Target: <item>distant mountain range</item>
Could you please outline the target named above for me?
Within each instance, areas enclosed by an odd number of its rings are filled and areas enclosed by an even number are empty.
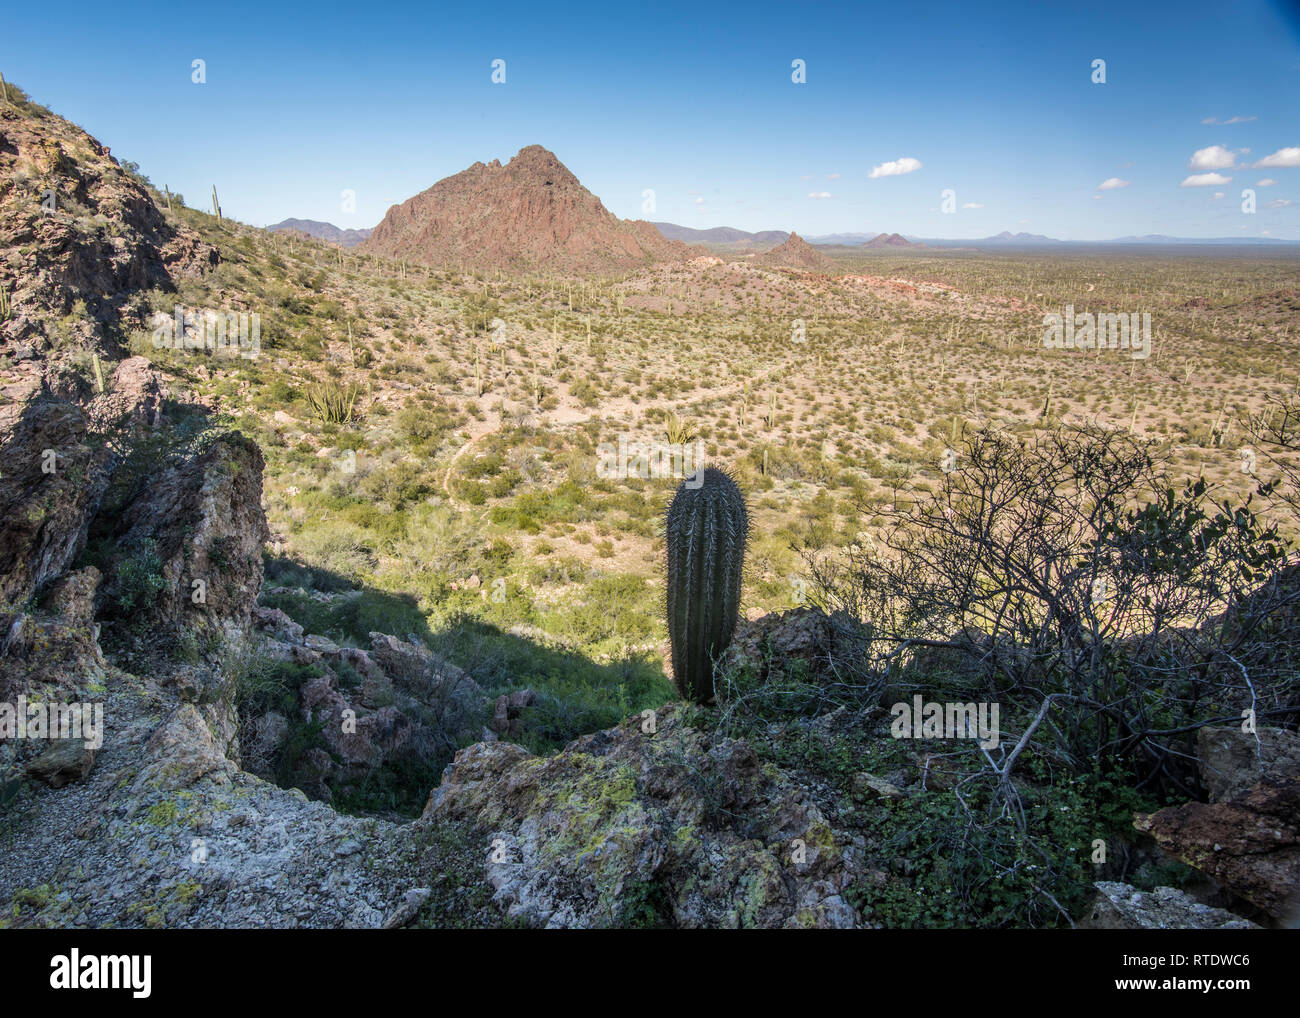
[[[912,248],[1058,247],[1120,245],[1233,245],[1242,246],[1265,245],[1296,245],[1300,242],[1258,237],[1183,238],[1164,235],[1127,236],[1105,241],[1068,241],[1037,234],[1004,231],[996,235],[982,238],[935,238],[883,233],[839,233],[805,237],[806,243],[820,247]],[[783,243],[789,235],[780,231],[764,231],[752,233],[728,227],[699,230],[656,221],[655,225],[665,237],[711,247],[761,251]]]
[[[1300,242],[1266,237],[1189,238],[1150,234],[1099,241],[1067,241],[1038,234],[1005,231],[985,238],[923,238],[892,233],[838,233],[801,238],[789,232],[776,230],[751,232],[729,227],[697,229],[666,222],[647,223],[617,220],[550,152],[532,145],[507,165],[479,163],[390,211],[381,229],[342,229],[329,222],[289,218],[266,229],[297,232],[346,248],[357,247],[379,232],[372,249],[433,264],[448,260],[483,267],[484,255],[474,250],[477,234],[458,236],[465,231],[448,220],[446,207],[433,211],[435,205],[454,205],[453,218],[469,213],[467,197],[484,189],[495,192],[499,210],[518,205],[520,187],[535,199],[550,205],[561,227],[554,252],[538,249],[524,236],[506,240],[517,229],[527,232],[527,224],[514,217],[502,235],[501,258],[486,256],[486,262],[510,261],[507,248],[522,248],[527,266],[604,261],[598,252],[606,246],[613,260],[609,268],[627,267],[638,261],[674,260],[690,253],[658,246],[655,233],[668,241],[741,253],[761,253],[776,250],[794,235],[802,247],[778,257],[777,262],[808,261],[810,246],[876,249],[1110,246],[1114,245],[1231,246],[1295,246]],[[417,200],[423,208],[420,225],[410,220],[410,208]],[[532,180],[542,163],[541,178],[553,174],[563,187],[554,192],[555,181]],[[477,212],[474,217],[486,226],[494,221]],[[558,195],[564,208],[558,211],[554,200]],[[416,253],[406,249],[412,244],[420,250]]]
[[[789,232],[772,230],[752,233],[729,227],[719,227],[701,230],[663,222],[652,223],[666,238],[689,244],[742,247],[761,249],[773,248],[785,242],[790,236]]]
[[[1165,235],[1128,236],[1100,241],[1067,241],[1042,235],[1020,232],[1015,234],[1005,231],[994,236],[976,239],[954,239],[924,238],[927,245],[937,247],[1025,247],[1048,246],[1059,247],[1123,245],[1168,245],[1191,246],[1224,245],[1247,246],[1296,244],[1300,242],[1263,237],[1184,238]]]
[[[266,228],[270,231],[283,232],[299,232],[323,241],[336,244],[346,248],[356,246],[369,237],[372,229],[342,229],[328,222],[290,218]]]
[[[811,242],[823,246],[863,246],[871,248],[890,247],[923,247],[927,245],[905,238],[898,234],[838,234],[800,239],[797,234],[774,230],[751,233],[727,226],[701,230],[664,222],[652,223],[666,238],[686,243],[726,249],[735,252],[753,251],[757,252],[773,250],[786,243],[793,237],[806,249]],[[796,246],[797,258],[807,258],[807,253]]]

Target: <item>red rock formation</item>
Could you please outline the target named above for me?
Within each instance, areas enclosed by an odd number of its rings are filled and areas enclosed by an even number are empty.
[[[619,220],[547,149],[534,145],[523,148],[507,165],[478,163],[392,208],[359,249],[438,267],[489,270],[618,274],[651,262],[684,260],[705,253],[701,250],[667,239],[649,222]]]

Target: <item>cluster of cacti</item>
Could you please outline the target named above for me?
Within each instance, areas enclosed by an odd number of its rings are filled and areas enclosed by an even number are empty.
[[[729,647],[738,619],[743,561],[748,533],[748,514],[745,499],[732,478],[720,469],[710,467],[682,481],[666,513],[665,527],[667,551],[666,606],[674,681],[682,697],[706,705],[714,700],[714,662]]]

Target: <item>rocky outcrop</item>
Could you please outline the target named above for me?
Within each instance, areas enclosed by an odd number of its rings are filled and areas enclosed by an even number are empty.
[[[1201,728],[1198,733],[1198,759],[1201,778],[1208,792],[1211,803],[1225,802],[1244,795],[1263,779],[1284,780],[1288,778],[1300,778],[1300,735],[1283,729],[1262,727],[1255,733],[1243,732],[1239,726]]]
[[[291,719],[275,709],[242,717],[240,741],[242,765],[254,773],[298,786],[314,798],[332,802],[337,789],[373,780],[385,770],[406,774],[423,769],[440,770],[459,746],[481,735],[486,695],[467,674],[417,644],[372,632],[372,650],[340,646],[318,634],[303,634],[303,628],[278,609],[257,606],[252,619],[263,640],[255,652],[313,670],[297,690],[292,717],[314,726],[316,745],[304,751],[286,770],[284,752],[295,731]]]
[[[1211,804],[1192,802],[1134,818],[1135,828],[1152,836],[1167,854],[1211,877],[1221,888],[1261,909],[1277,921],[1292,921],[1300,904],[1300,778],[1279,782],[1261,782],[1240,798]]]
[[[670,707],[659,712],[651,732],[640,718],[578,740],[553,757],[535,757],[511,743],[479,743],[459,752],[426,807],[424,822],[469,822],[479,834],[486,858],[486,876],[510,916],[538,927],[592,927],[625,924],[630,903],[644,907],[648,924],[681,927],[850,927],[859,919],[842,895],[859,868],[857,846],[837,836],[817,806],[797,786],[765,767],[745,741],[725,740],[713,745]]]
[[[141,182],[121,167],[104,146],[76,126],[32,103],[19,100],[0,104],[0,251],[12,252],[0,265],[0,284],[8,293],[12,313],[0,325],[0,352],[12,353],[24,346],[42,356],[29,360],[39,376],[41,360],[63,346],[112,354],[125,327],[144,325],[143,313],[133,302],[134,293],[156,287],[171,290],[177,277],[206,271],[218,262],[217,252],[190,230],[170,225]]]
[[[461,269],[525,271],[540,269],[563,272],[613,274],[661,261],[681,261],[707,252],[667,239],[649,222],[619,220],[551,152],[537,145],[524,147],[504,166],[498,161],[478,163],[392,208],[358,248],[387,257]]]
[[[1098,892],[1085,917],[1076,925],[1080,928],[1121,930],[1150,929],[1196,929],[1200,930],[1255,929],[1257,925],[1232,913],[1196,902],[1181,891],[1168,887],[1157,887],[1151,891],[1142,891],[1130,885],[1116,882],[1100,881],[1094,885]]]
[[[261,504],[263,457],[257,445],[235,432],[218,438],[202,453],[182,465],[166,470],[126,507],[116,528],[115,553],[106,568],[99,609],[126,625],[134,612],[147,611],[151,644],[162,649],[192,635],[197,639],[229,639],[248,629],[262,578],[262,547],[270,537]]]
[[[811,671],[833,657],[863,656],[870,638],[870,630],[842,613],[829,616],[818,608],[795,608],[788,611],[768,614],[739,622],[732,640],[720,663],[720,675],[742,668],[751,671],[759,681],[765,680],[774,668],[778,672],[799,661]]]
[[[372,643],[369,658],[389,679],[397,690],[405,693],[429,709],[439,720],[438,728],[453,746],[469,738],[477,737],[481,729],[485,693],[467,673],[420,645],[385,634],[371,632],[370,636]]]
[[[522,734],[524,721],[523,710],[537,703],[537,694],[529,688],[498,696],[495,702],[492,720],[489,724],[489,730],[500,737],[517,738]]]
[[[86,417],[76,405],[46,397],[0,411],[0,540],[0,602],[20,603],[32,597],[41,586],[62,573],[82,551],[91,519],[107,483],[105,466],[110,453],[89,434]]]

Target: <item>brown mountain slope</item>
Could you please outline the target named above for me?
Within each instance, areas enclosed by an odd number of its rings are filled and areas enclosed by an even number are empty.
[[[823,271],[829,269],[833,264],[831,259],[819,252],[797,234],[792,231],[787,240],[776,247],[756,257],[754,261],[768,266],[818,270]]]
[[[115,352],[128,330],[145,322],[135,298],[139,291],[155,288],[171,290],[175,278],[207,271],[219,261],[217,251],[190,230],[169,224],[140,179],[117,162],[106,147],[75,125],[28,100],[11,83],[9,103],[0,103],[0,292],[0,360],[14,367],[0,369],[0,389],[16,384],[15,374],[33,375],[47,357],[59,350]]]
[[[535,144],[524,148],[505,165],[478,163],[392,208],[359,249],[439,267],[516,271],[543,270],[580,273],[615,274],[654,262],[683,260],[706,252],[667,239],[649,222],[618,220],[549,150]]]

